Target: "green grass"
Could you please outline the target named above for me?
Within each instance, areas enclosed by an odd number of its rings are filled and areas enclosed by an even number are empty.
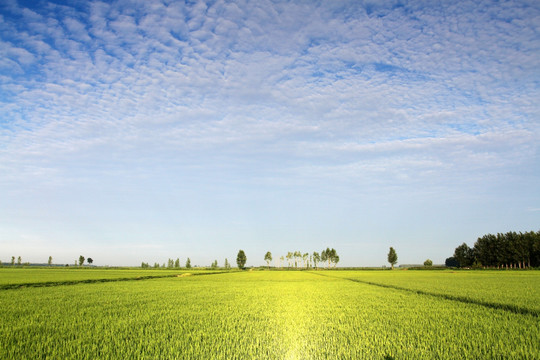
[[[37,267],[28,267],[14,268],[11,267],[7,268],[0,268],[0,288],[9,288],[14,285],[45,284],[53,285],[62,283],[122,279],[149,277],[162,277],[171,276],[184,273],[196,273],[211,272],[206,270],[178,269],[164,269],[160,270],[150,269],[118,269],[88,268],[73,268],[45,267],[41,268]]]
[[[351,359],[449,359],[537,358],[540,351],[540,327],[537,315],[517,314],[511,311],[347,280],[336,276],[366,278],[362,272],[314,272],[260,271],[115,282],[0,290],[0,358],[114,359],[118,358],[237,359],[320,359],[330,358]],[[415,285],[414,276],[396,272],[376,272],[371,280],[391,282],[394,276],[411,286]],[[427,277],[417,283],[430,282],[443,289],[444,278]],[[511,281],[498,283],[498,292],[504,292],[509,283],[522,281],[518,271],[516,277]],[[535,284],[540,286],[540,272],[532,272]],[[474,278],[477,272],[463,272]],[[414,272],[422,279],[424,272]],[[534,296],[523,292],[523,298]]]
[[[421,292],[463,299],[467,301],[525,309],[536,314],[540,315],[540,273],[536,271],[454,271],[450,270],[440,271],[417,271],[396,270],[392,271],[357,271],[321,272],[324,274],[392,287],[403,288]]]

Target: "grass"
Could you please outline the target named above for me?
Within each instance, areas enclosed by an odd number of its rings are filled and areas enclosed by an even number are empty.
[[[33,286],[44,286],[65,285],[77,283],[108,282],[107,281],[169,277],[185,273],[194,273],[198,274],[212,272],[205,270],[179,269],[164,269],[160,270],[148,269],[114,269],[92,268],[72,268],[44,267],[14,268],[0,268],[0,289],[6,289]]]
[[[500,308],[492,308],[393,288],[376,286],[346,279],[354,278],[389,284],[398,279],[401,286],[424,286],[433,291],[444,292],[444,278],[430,272],[423,278],[425,272],[410,272],[419,275],[403,275],[399,272],[337,272],[331,271],[319,272],[256,271],[155,279],[12,289],[0,291],[0,349],[2,358],[18,358],[109,359],[117,358],[224,359],[320,359],[331,358],[460,359],[535,358],[540,352],[540,326],[536,315],[519,314]],[[515,272],[490,291],[481,288],[476,296],[481,298],[487,294],[502,292],[523,280],[519,272]],[[471,276],[470,285],[477,281],[476,272],[463,272],[465,281]],[[528,279],[524,282],[540,284],[540,272],[530,272],[535,280]],[[522,298],[536,296],[523,291]],[[523,307],[535,301],[523,301]],[[449,287],[454,286],[452,280],[448,280]]]

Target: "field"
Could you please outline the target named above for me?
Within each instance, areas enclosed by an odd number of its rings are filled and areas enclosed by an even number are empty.
[[[66,273],[63,278],[71,281],[89,276],[93,279],[116,277],[122,281],[82,283],[63,285],[59,280],[47,287],[33,286],[0,289],[0,358],[17,359],[57,358],[66,359],[170,358],[175,359],[421,359],[538,359],[540,352],[539,292],[540,286],[540,271],[490,271],[266,271],[207,273],[203,276],[193,276],[169,277],[128,281],[124,279],[146,276],[146,270],[118,273],[100,270],[73,275]],[[0,269],[0,284],[13,284],[14,278],[25,278],[27,284],[53,281],[48,276],[38,274],[49,269]],[[156,276],[167,273],[155,271]]]

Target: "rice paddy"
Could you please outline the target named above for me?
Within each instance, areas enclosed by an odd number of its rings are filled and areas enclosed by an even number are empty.
[[[29,358],[96,359],[140,358],[145,359],[363,359],[495,359],[500,358],[535,359],[540,353],[540,328],[538,314],[538,290],[540,286],[540,273],[536,271],[488,272],[410,271],[245,271],[192,276],[168,277],[131,281],[58,284],[46,287],[30,286],[0,290],[0,358]],[[6,269],[0,269],[0,284],[5,282]],[[90,275],[97,280],[98,270]],[[78,279],[82,281],[86,277],[81,272]],[[35,276],[26,269],[17,270]]]

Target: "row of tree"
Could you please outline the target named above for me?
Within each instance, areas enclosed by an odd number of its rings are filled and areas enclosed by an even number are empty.
[[[326,264],[330,268],[333,264],[334,268],[340,260],[336,250],[328,248],[319,253],[314,251],[312,254],[307,253],[303,253],[300,251],[288,252],[286,256],[278,257],[279,263],[278,267],[282,268],[282,264],[286,259],[287,261],[288,268],[299,268],[297,267],[306,268],[318,268],[318,264],[322,262]],[[272,254],[269,250],[265,255],[264,259],[269,267],[272,260],[273,260]]]
[[[335,267],[340,260],[336,250],[328,248],[319,253],[314,251],[311,255],[308,253],[303,253],[299,251],[289,252],[286,256],[282,256],[278,259],[280,260],[279,267],[281,267],[281,263],[287,258],[288,268],[297,268],[300,266],[304,268],[318,268],[318,263],[323,262],[330,268],[331,266]],[[175,260],[169,258],[167,264],[160,265],[159,263],[154,263],[154,268],[163,268],[176,269],[180,268],[180,259],[178,258]],[[244,269],[247,261],[247,256],[243,250],[238,251],[236,262],[239,269]],[[270,263],[273,259],[272,254],[269,250],[265,255],[264,259],[270,268]],[[215,269],[219,268],[218,261],[216,260],[211,263],[211,268]],[[230,269],[231,266],[227,258],[225,259],[224,266],[225,269]],[[191,268],[191,261],[188,257],[185,264],[185,268]],[[145,262],[141,262],[141,268],[150,268],[149,264]]]
[[[504,234],[499,232],[497,235],[489,234],[479,237],[471,249],[465,242],[456,248],[452,257],[446,259],[446,266],[455,267],[481,267],[504,268],[527,268],[540,266],[540,232],[529,231],[524,233],[508,232]]]
[[[155,262],[153,266],[146,262],[141,262],[141,268],[159,268],[174,269],[178,269],[182,268],[179,257],[176,260],[168,259],[167,263],[160,264]],[[191,259],[188,257],[185,263],[184,268],[188,269],[192,268]],[[228,259],[225,259],[223,268],[230,270],[231,266],[229,262]],[[211,269],[219,269],[218,261],[219,260],[215,260],[211,265]]]
[[[154,263],[153,268],[167,268],[171,269],[174,268],[178,269],[181,268],[180,261],[179,257],[175,260],[169,258],[167,264],[163,263],[161,266],[158,262]],[[189,268],[188,269],[192,267],[190,258],[187,258],[185,265],[185,268]],[[149,263],[143,262],[141,264],[141,268],[149,268],[151,267]]]
[[[75,266],[80,265],[78,266],[82,266],[86,260],[89,265],[93,264],[93,259],[91,258],[86,259],[84,256],[80,255],[79,259],[74,261]],[[15,261],[15,256],[11,256],[11,264],[12,266],[17,265],[23,265],[21,256],[18,256],[16,264]],[[48,265],[52,265],[53,260],[52,256],[49,256],[47,263]],[[29,264],[30,263],[26,262],[25,265]]]

